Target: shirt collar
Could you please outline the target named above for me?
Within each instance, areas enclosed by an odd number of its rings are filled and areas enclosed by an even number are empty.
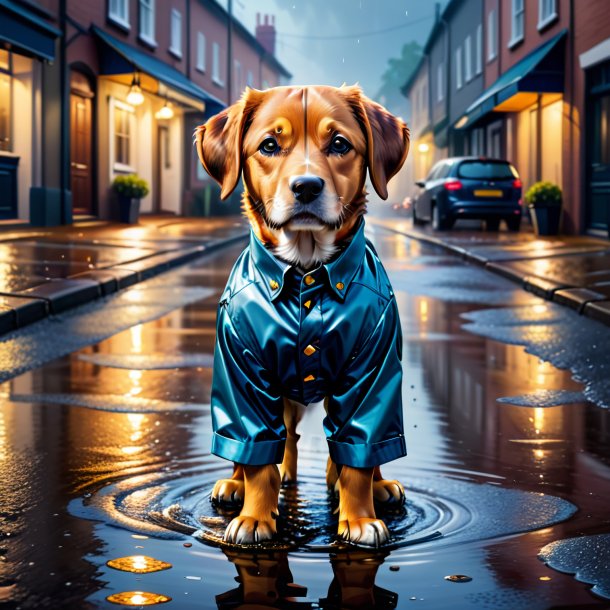
[[[366,246],[364,234],[364,220],[361,216],[358,221],[357,228],[350,242],[335,260],[323,265],[327,272],[331,289],[343,301],[350,285],[364,257]],[[250,240],[250,252],[253,265],[260,276],[265,292],[272,301],[281,293],[286,273],[293,266],[273,256],[251,229]]]

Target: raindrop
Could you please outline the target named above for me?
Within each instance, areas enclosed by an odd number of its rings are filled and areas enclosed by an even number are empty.
[[[395,571],[395,572],[400,570],[400,566],[396,565],[392,565],[389,567],[390,571]]]
[[[472,581],[472,577],[465,575],[457,574],[453,574],[455,575],[449,575],[444,577],[447,581],[459,583],[469,582]]]
[[[186,576],[185,578],[188,580],[201,581],[201,577],[197,576]]]
[[[345,59],[343,56],[342,61],[342,63],[345,63]]]
[[[192,543],[188,542],[184,543],[183,542],[183,546],[187,548],[188,548],[192,547]]]

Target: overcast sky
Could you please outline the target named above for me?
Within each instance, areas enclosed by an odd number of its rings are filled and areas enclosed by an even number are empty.
[[[415,40],[424,45],[434,21],[435,1],[429,0],[233,0],[234,14],[248,29],[254,32],[257,12],[275,15],[277,35],[276,56],[293,75],[292,84],[325,84],[338,86],[345,82],[349,84],[359,82],[368,95],[375,96],[381,85],[381,77],[387,66],[387,59],[399,56],[404,43]],[[226,8],[227,0],[217,0]],[[448,0],[442,0],[441,5],[445,6]]]

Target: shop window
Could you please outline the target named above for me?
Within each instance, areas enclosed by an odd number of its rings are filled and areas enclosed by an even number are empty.
[[[133,149],[135,138],[135,113],[134,108],[118,100],[112,99],[110,107],[111,145],[110,147],[112,167],[115,172],[135,171],[135,162]]]
[[[129,16],[129,0],[108,0],[108,16],[109,20],[125,28],[130,29]]]
[[[170,44],[169,51],[178,58],[182,58],[182,20],[180,11],[176,9],[172,9],[171,14]]]
[[[524,39],[524,23],[525,11],[524,0],[512,0],[512,8],[511,31],[511,39],[508,45],[510,48]]]
[[[0,49],[0,151],[12,151],[11,131],[12,123],[11,119],[12,113],[12,89],[11,66],[11,57],[8,51]]]
[[[139,4],[140,16],[140,26],[139,37],[145,42],[152,46],[156,46],[155,33],[155,0],[140,0]]]
[[[558,15],[557,10],[557,4],[556,0],[539,0],[539,18],[538,29],[542,29],[557,19]]]
[[[197,32],[197,44],[196,65],[196,69],[201,72],[205,72],[206,66],[206,40],[205,35],[201,32]]]

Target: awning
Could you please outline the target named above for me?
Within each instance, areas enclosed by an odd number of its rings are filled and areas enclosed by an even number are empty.
[[[531,105],[535,100],[535,95],[547,93],[563,93],[564,87],[564,41],[568,30],[564,30],[556,36],[537,48],[503,74],[467,109],[465,113],[453,126],[457,129],[465,129],[470,127],[492,111],[510,111],[519,110],[521,105]]]
[[[55,40],[61,35],[61,31],[51,26],[45,21],[11,0],[0,0],[0,40],[10,44],[13,51],[42,60],[54,61],[55,57]]]
[[[100,75],[114,75],[131,74],[136,70],[148,75],[181,94],[205,104],[205,113],[216,114],[227,106],[222,101],[208,93],[189,79],[182,73],[171,66],[117,39],[95,26],[92,26],[92,30],[100,42]]]

